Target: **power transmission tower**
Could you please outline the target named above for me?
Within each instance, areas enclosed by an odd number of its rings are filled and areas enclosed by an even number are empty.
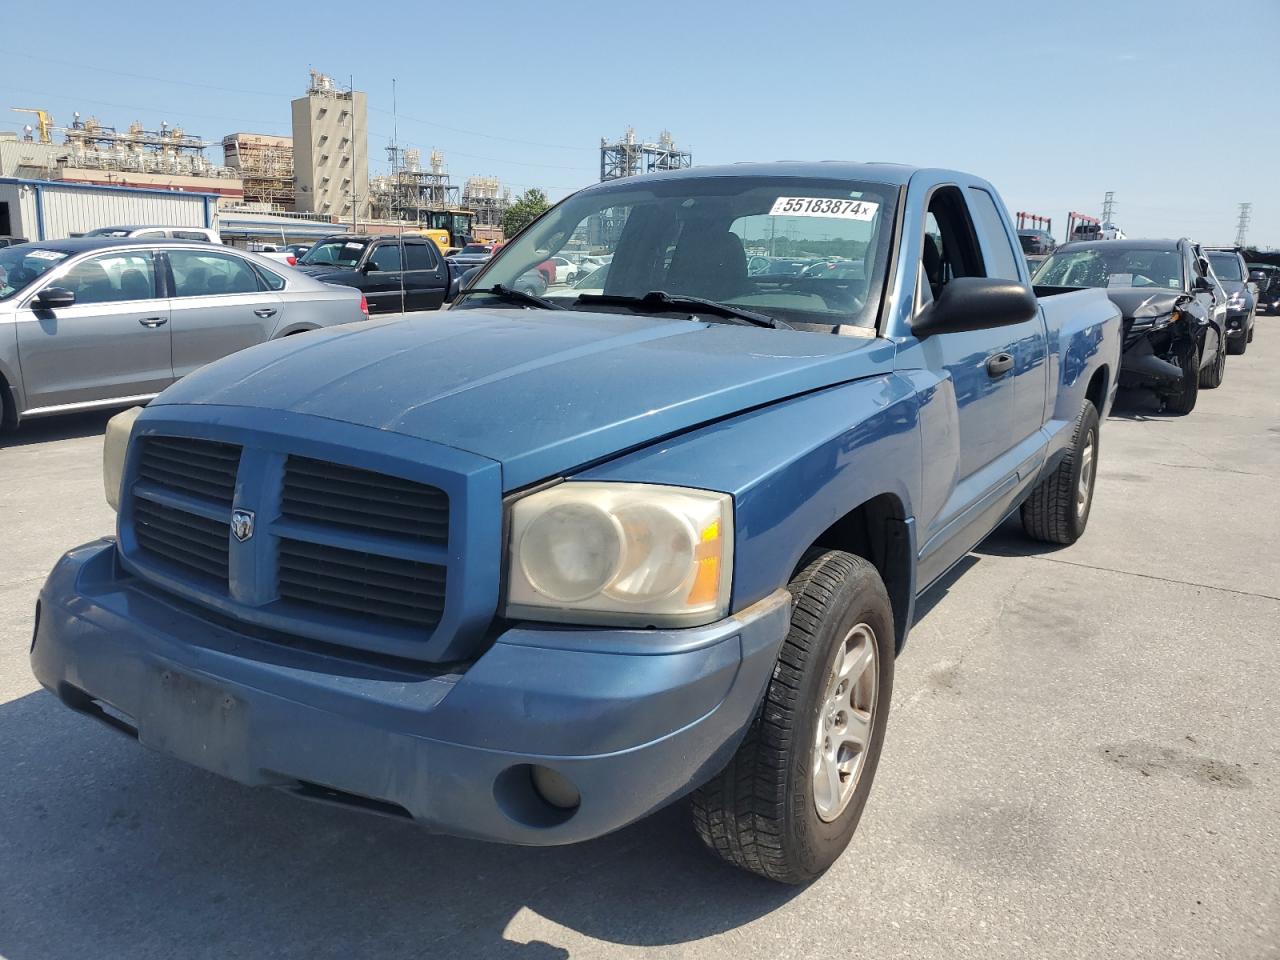
[[[1101,220],[1103,225],[1111,225],[1113,222],[1112,216],[1114,209],[1117,205],[1114,191],[1107,191],[1104,196],[1104,201],[1102,207]]]
[[[1235,246],[1240,247],[1244,247],[1248,226],[1251,219],[1251,203],[1239,203],[1239,214],[1237,226],[1237,233],[1235,239]]]

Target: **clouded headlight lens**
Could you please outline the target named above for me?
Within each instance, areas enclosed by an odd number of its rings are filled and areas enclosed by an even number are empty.
[[[691,626],[712,621],[728,614],[732,565],[732,501],[726,494],[682,488],[643,484],[568,482],[517,500],[511,507],[507,616],[515,618],[629,625]]]
[[[134,422],[142,411],[143,407],[134,407],[114,416],[108,421],[104,437],[103,460],[103,471],[104,493],[111,508],[118,511],[125,458],[130,437]]]

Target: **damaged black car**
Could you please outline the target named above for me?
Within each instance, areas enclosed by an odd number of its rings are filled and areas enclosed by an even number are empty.
[[[1225,325],[1227,305],[1206,264],[1190,240],[1123,240],[1072,242],[1059,247],[1036,271],[1032,283],[1049,291],[1103,287],[1124,315],[1124,342],[1120,386],[1149,388],[1163,399],[1166,411],[1184,415],[1194,408],[1200,388],[1212,389],[1222,384],[1227,356]]]

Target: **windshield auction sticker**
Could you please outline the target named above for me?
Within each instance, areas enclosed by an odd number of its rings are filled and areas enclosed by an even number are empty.
[[[878,209],[878,204],[874,202],[833,198],[803,197],[778,197],[769,213],[770,216],[794,216],[831,217],[863,221],[869,221],[873,219]]]

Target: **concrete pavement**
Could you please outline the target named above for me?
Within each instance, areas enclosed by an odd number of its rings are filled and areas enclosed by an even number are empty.
[[[564,849],[517,849],[431,836],[414,827],[248,790],[160,756],[67,710],[34,685],[27,664],[33,601],[44,574],[64,548],[112,530],[98,475],[103,414],[35,424],[0,442],[0,512],[7,529],[0,551],[0,957],[16,960],[242,957],[743,957],[1280,958],[1280,377],[1280,317],[1261,317],[1255,342],[1188,418],[1164,417],[1141,395],[1127,398],[1104,426],[1097,493],[1088,534],[1074,547],[1052,550],[1027,542],[1012,523],[996,533],[929,597],[899,664],[886,749],[867,813],[851,848],[827,876],[806,890],[780,888],[724,867],[701,850],[680,805],[600,841]]]

